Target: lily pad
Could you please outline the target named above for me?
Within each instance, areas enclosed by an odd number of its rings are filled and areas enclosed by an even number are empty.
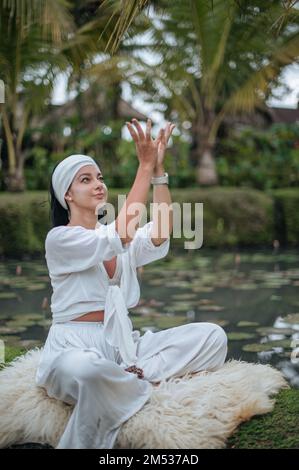
[[[211,299],[200,299],[199,302],[200,305],[209,305],[213,304],[213,300]]]
[[[184,293],[180,294],[175,294],[171,296],[173,298],[171,299],[180,300],[187,300],[187,301],[191,299],[197,298],[197,295],[194,293],[187,293],[183,294]]]
[[[154,312],[153,308],[152,308],[145,306],[138,306],[131,309],[133,314],[136,315],[150,316]]]
[[[229,342],[230,341],[235,341],[246,340],[254,338],[257,335],[251,334],[253,333],[239,332],[230,332],[227,334]]]
[[[145,317],[139,317],[131,315],[132,322],[135,329],[139,329],[143,327],[155,327],[159,329],[164,329],[173,327],[188,323],[186,316],[170,315],[165,314],[158,317],[149,316]]]
[[[41,326],[47,328],[45,327],[50,327],[52,324],[52,320],[50,319],[46,319],[42,321],[36,323],[36,325]]]
[[[165,316],[162,316],[155,322],[158,328],[163,329],[170,328],[182,325],[188,323],[186,316],[182,316],[177,315],[169,317]]]
[[[256,352],[269,351],[276,347],[286,348],[287,349],[291,348],[291,341],[289,340],[280,340],[276,341],[272,341],[264,343],[256,343],[244,345],[242,348],[243,351],[248,352]]]
[[[277,295],[272,295],[270,298],[271,301],[278,301],[282,299],[282,297]]]
[[[16,316],[13,317],[13,320],[26,320],[39,321],[44,319],[44,315],[39,313],[31,313],[27,314],[20,314]]]
[[[45,320],[43,315],[36,314],[32,313],[34,314],[22,314],[12,318],[13,319],[6,322],[6,326],[10,328],[27,327],[35,325],[37,322]]]
[[[242,284],[236,284],[231,287],[232,289],[237,290],[253,290],[257,289],[258,286],[256,284],[252,283],[246,283]]]
[[[192,292],[201,293],[207,293],[215,291],[213,287],[201,286],[194,286],[196,287],[191,287]]]
[[[34,325],[36,322],[32,320],[13,320],[7,322],[6,325],[9,328],[13,328],[26,327],[26,328]]]
[[[205,305],[203,306],[199,306],[198,308],[199,310],[215,312],[221,311],[225,309],[226,308],[221,306],[215,305]]]
[[[9,299],[13,299],[18,297],[19,296],[15,293],[13,292],[0,292],[0,300]]]
[[[275,334],[284,335],[292,335],[294,332],[295,331],[290,328],[284,328],[266,327],[261,327],[256,330],[259,334],[263,336],[266,335],[271,335]]]
[[[240,321],[237,323],[237,327],[250,327],[259,326],[259,323],[257,322],[244,321]]]
[[[26,289],[30,291],[44,290],[45,289],[49,286],[48,285],[44,283],[35,283],[37,284],[32,284],[27,286]]]
[[[280,279],[272,281],[270,280],[259,285],[260,288],[274,288],[274,289],[282,287],[282,286],[287,285],[291,283],[291,281],[287,279]]]
[[[171,304],[167,305],[167,309],[168,311],[179,312],[183,312],[187,310],[190,310],[194,307],[194,303],[190,302],[178,302]]]
[[[1,326],[0,329],[0,335],[4,335],[11,334],[13,335],[21,333],[25,331],[26,331],[26,327],[21,326],[13,328],[5,326]]]
[[[182,281],[178,280],[179,281],[173,281],[164,283],[165,286],[169,288],[190,288],[190,283],[186,281]],[[157,285],[161,285],[161,281],[159,279],[159,284],[155,284]]]
[[[154,279],[153,280],[149,280],[146,282],[150,285],[155,286],[160,286],[161,284],[161,280],[159,279]]]
[[[214,323],[222,327],[228,326],[229,322],[228,320],[218,319],[210,319],[209,321],[210,323]]]

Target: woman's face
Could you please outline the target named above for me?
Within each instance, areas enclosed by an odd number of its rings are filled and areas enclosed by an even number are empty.
[[[95,213],[96,208],[99,208],[106,203],[108,190],[104,182],[103,175],[95,165],[84,165],[77,173],[74,178],[70,187],[65,196],[66,201],[71,209],[72,205],[74,205],[78,207],[91,210]]]

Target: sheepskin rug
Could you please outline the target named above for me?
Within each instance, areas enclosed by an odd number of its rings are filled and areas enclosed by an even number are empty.
[[[143,408],[122,425],[115,443],[115,448],[179,449],[194,448],[224,448],[227,440],[240,423],[249,419],[254,415],[266,413],[273,409],[274,401],[271,397],[281,389],[289,387],[281,373],[269,365],[255,364],[231,359],[220,369],[214,372],[203,372],[192,375],[187,374],[182,378],[171,378],[154,387],[151,398]],[[45,389],[35,385],[34,378],[41,350],[36,347],[6,366],[0,373],[0,449],[14,444],[35,443],[48,444],[55,448],[72,412],[72,406],[47,396]]]

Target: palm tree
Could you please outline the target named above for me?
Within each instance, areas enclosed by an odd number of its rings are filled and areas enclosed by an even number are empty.
[[[11,191],[19,191],[24,189],[25,185],[23,170],[26,156],[22,147],[24,136],[32,115],[40,110],[50,98],[53,85],[57,71],[62,69],[65,65],[63,58],[57,52],[57,48],[62,41],[72,30],[72,21],[66,10],[62,0],[25,0],[21,2],[14,0],[9,0],[0,4],[0,64],[1,68],[0,77],[5,82],[5,103],[2,107],[2,124],[8,162],[8,172],[6,178],[7,189]]]
[[[294,2],[275,0],[270,1],[234,0],[197,0],[178,2],[160,1],[151,3],[155,6],[155,19],[159,19],[158,26],[151,16],[152,46],[147,48],[161,55],[160,63],[153,68],[144,63],[143,84],[144,94],[166,104],[168,115],[173,109],[181,120],[188,119],[192,124],[193,139],[196,144],[194,150],[195,158],[197,162],[197,181],[203,185],[212,185],[218,183],[214,152],[216,139],[219,127],[228,113],[249,112],[265,106],[265,101],[279,81],[282,69],[296,60],[299,55],[298,10],[294,8]],[[132,13],[123,16],[130,19],[115,31],[118,40],[141,8],[150,3],[135,1],[136,10],[127,10]]]
[[[6,104],[0,108],[2,119],[1,133],[5,139],[4,152],[7,156],[8,172],[5,180],[8,191],[21,191],[25,189],[24,168],[27,155],[23,143],[25,134],[32,124],[35,128],[38,117],[46,111],[57,74],[63,72],[68,75],[68,90],[76,92],[76,100],[78,117],[82,114],[81,92],[85,89],[87,84],[91,86],[113,87],[115,96],[112,101],[116,102],[120,94],[120,85],[129,68],[128,62],[125,68],[118,65],[125,60],[120,53],[113,57],[104,53],[104,49],[118,16],[106,27],[111,12],[110,8],[101,8],[101,1],[85,0],[71,0],[66,3],[62,0],[25,0],[21,2],[14,0],[8,0],[0,5],[0,63],[1,67],[0,78],[4,80],[6,88]],[[81,120],[74,132],[80,131]],[[117,108],[113,117],[117,118]],[[133,27],[136,32],[138,27]]]

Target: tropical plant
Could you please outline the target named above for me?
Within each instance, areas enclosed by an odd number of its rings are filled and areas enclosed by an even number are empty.
[[[5,82],[5,103],[2,108],[2,123],[8,167],[6,178],[7,188],[12,191],[23,190],[25,186],[24,173],[24,163],[27,155],[23,150],[22,146],[25,133],[32,117],[49,101],[57,72],[65,67],[65,62],[62,56],[57,53],[57,49],[66,35],[72,31],[72,21],[66,10],[64,0],[25,0],[21,2],[14,0],[8,0],[0,3],[0,78]]]
[[[114,2],[116,11],[122,3],[124,14],[123,21],[120,21],[114,32],[116,39],[113,45],[115,49],[120,41],[130,38],[132,47],[134,43],[129,26],[138,19],[138,13],[147,5],[153,6],[149,19],[151,38],[151,43],[146,45],[146,50],[156,53],[159,58],[154,67],[141,60],[144,68],[135,76],[142,81],[144,98],[165,105],[165,114],[172,119],[176,118],[180,123],[190,121],[193,144],[193,159],[196,163],[198,184],[210,185],[218,183],[214,152],[219,127],[227,116],[239,113],[249,113],[265,107],[266,100],[278,84],[283,68],[299,59],[299,40],[298,27],[299,13],[295,6],[295,2],[276,0],[212,0],[187,0],[179,2],[162,1],[137,1],[133,2]]]

